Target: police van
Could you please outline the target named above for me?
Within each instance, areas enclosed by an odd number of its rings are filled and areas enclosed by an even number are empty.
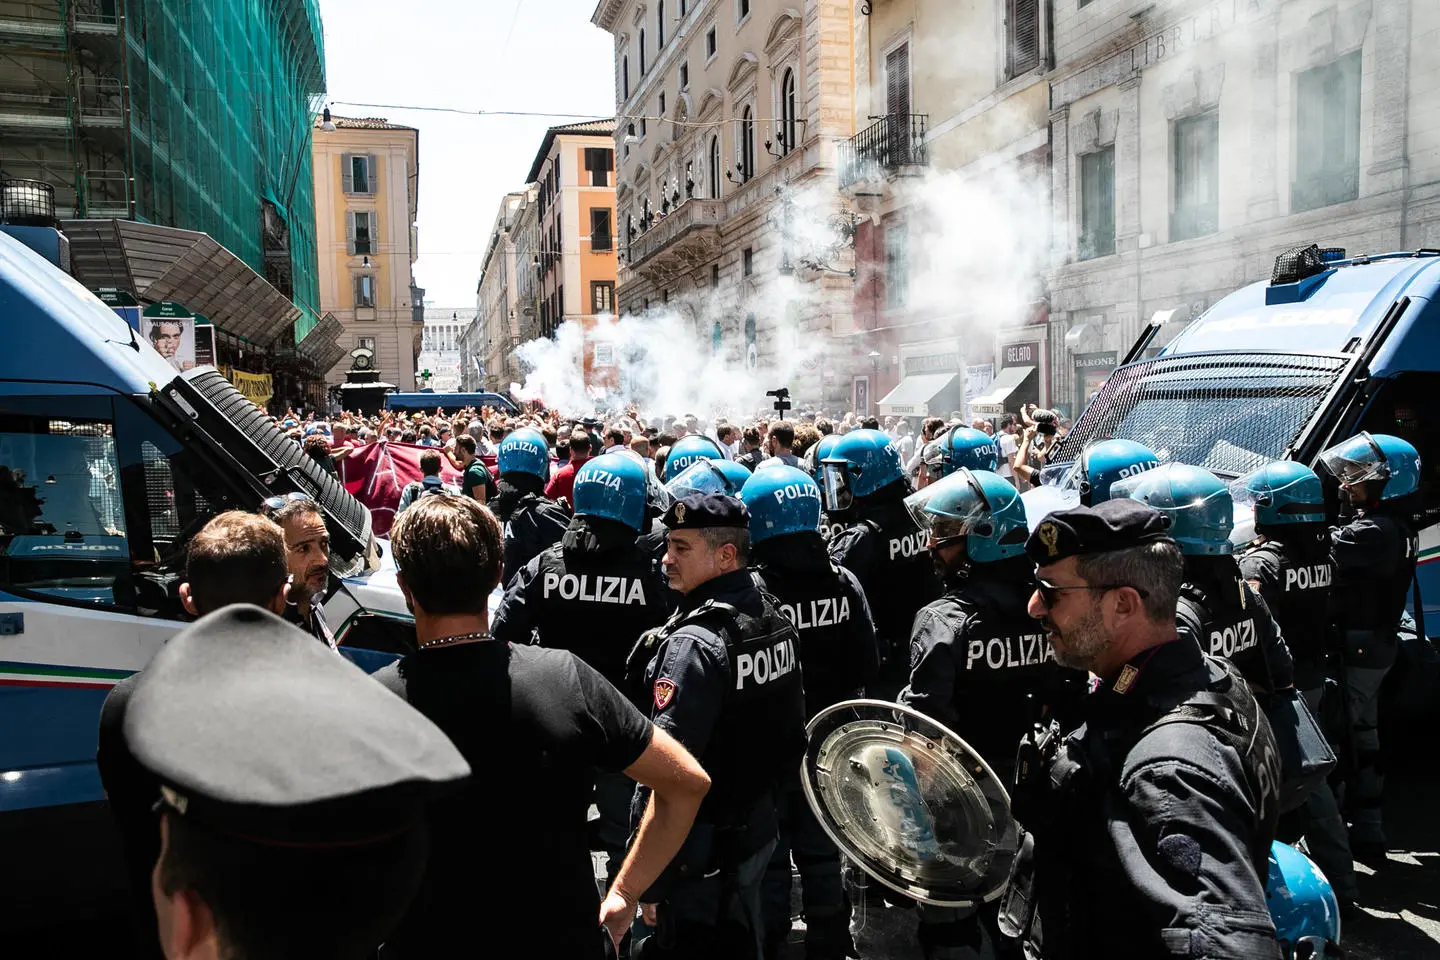
[[[0,230],[0,311],[5,335],[0,357],[0,834],[13,838],[18,824],[35,837],[36,824],[77,823],[73,811],[101,809],[103,795],[94,762],[100,706],[114,682],[144,667],[162,643],[185,625],[178,594],[187,542],[211,517],[227,509],[255,510],[267,497],[301,491],[321,507],[331,534],[332,591],[326,600],[327,616],[348,657],[372,671],[413,645],[414,629],[383,548],[372,536],[369,512],[211,366],[177,373],[144,336],[46,258]]]
[[[1277,259],[1271,281],[1253,283],[1221,299],[1154,356],[1143,360],[1161,325],[1151,322],[1060,444],[1042,476],[1050,484],[1065,475],[1088,443],[1111,438],[1131,439],[1152,448],[1162,461],[1194,464],[1229,480],[1274,460],[1291,459],[1313,466],[1322,450],[1362,431],[1393,434],[1410,441],[1420,453],[1420,584],[1427,615],[1440,608],[1440,510],[1440,418],[1422,413],[1440,392],[1440,250],[1425,250],[1350,257],[1341,249],[1291,250]],[[1026,494],[1027,511],[1037,519],[1056,505],[1054,493],[1042,487]],[[1254,527],[1247,509],[1237,508],[1235,540],[1248,540]]]

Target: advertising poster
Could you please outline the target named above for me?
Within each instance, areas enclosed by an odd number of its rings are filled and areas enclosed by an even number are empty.
[[[197,366],[214,366],[216,361],[215,335],[213,325],[207,324],[196,324],[194,328],[194,361]]]

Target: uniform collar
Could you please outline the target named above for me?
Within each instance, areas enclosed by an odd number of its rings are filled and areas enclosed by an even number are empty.
[[[1112,677],[1102,678],[1097,692],[1109,698],[1123,698],[1127,700],[1142,700],[1154,692],[1174,685],[1174,681],[1191,673],[1201,676],[1208,675],[1203,652],[1193,638],[1182,633],[1173,640],[1141,652],[1127,663]]]
[[[748,569],[742,569],[715,577],[681,597],[679,606],[682,611],[693,610],[707,601],[712,600],[738,605],[758,596],[758,591]]]

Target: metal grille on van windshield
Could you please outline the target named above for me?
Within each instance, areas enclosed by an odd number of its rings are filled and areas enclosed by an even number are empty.
[[[1353,358],[1333,355],[1296,355],[1257,352],[1192,354],[1157,358],[1124,366],[1113,373],[1051,458],[1052,463],[1072,462],[1089,442],[1115,438],[1134,440],[1153,449],[1163,461],[1190,464],[1235,477],[1282,456],[1298,436]]]
[[[178,389],[197,412],[196,423],[255,477],[281,472],[287,477],[272,487],[277,494],[299,489],[312,496],[327,514],[332,541],[332,553],[349,560],[363,557],[371,540],[371,523],[368,509],[346,491],[343,486],[269,420],[268,416],[213,368],[203,368],[178,378],[165,388],[167,392]],[[349,565],[336,563],[337,569]]]

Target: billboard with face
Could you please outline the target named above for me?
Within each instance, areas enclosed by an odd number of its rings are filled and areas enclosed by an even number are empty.
[[[193,368],[196,364],[195,323],[193,318],[154,318],[144,318],[142,325],[149,340],[159,353],[178,371],[182,372]]]

